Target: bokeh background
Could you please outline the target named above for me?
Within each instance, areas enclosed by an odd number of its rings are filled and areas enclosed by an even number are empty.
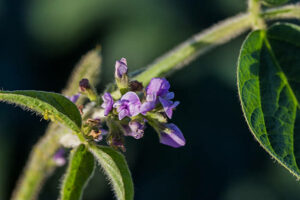
[[[300,200],[300,186],[297,180],[266,154],[251,135],[243,118],[237,93],[235,71],[240,46],[246,34],[236,39],[202,56],[185,68],[169,77],[174,92],[181,103],[175,113],[173,121],[180,127],[187,140],[187,145],[179,149],[175,149],[159,144],[157,136],[150,128],[141,140],[127,139],[127,157],[135,184],[136,200],[155,200],[194,200]],[[83,54],[101,43],[103,50],[103,70],[99,92],[108,83],[113,80],[114,61],[125,56],[132,71],[148,64],[156,58],[187,38],[220,20],[246,10],[246,0],[133,0],[129,1],[107,0],[0,0],[0,88],[5,90],[30,89],[60,92],[67,80],[73,67]],[[8,199],[24,166],[32,145],[36,143],[45,130],[47,123],[36,116],[10,105],[0,104],[0,200]],[[107,200],[114,199],[104,176],[98,170],[85,192],[83,200]],[[64,169],[62,166],[47,182],[40,196],[41,200],[50,200],[57,199],[59,186]]]

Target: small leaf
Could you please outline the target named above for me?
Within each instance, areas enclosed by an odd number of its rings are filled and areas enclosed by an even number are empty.
[[[70,157],[68,168],[64,178],[61,190],[61,194],[60,200],[77,200],[81,199],[83,192],[84,189],[93,173],[95,164],[94,157],[83,144],[76,149],[72,150]]]
[[[102,47],[98,46],[96,48],[86,53],[81,59],[74,69],[65,89],[64,89],[62,93],[69,96],[73,95],[77,93],[78,93],[79,83],[81,79],[85,78],[89,79],[89,81],[92,85],[96,86],[100,80],[101,66],[102,59],[101,54],[101,48]]]
[[[0,101],[1,101],[18,105],[30,110],[37,112],[39,114],[43,115],[46,120],[50,119],[55,122],[58,122],[66,126],[76,132],[80,132],[81,128],[81,116],[77,107],[70,101],[65,97],[59,94],[55,93],[46,92],[38,91],[0,91]]]
[[[104,171],[108,178],[113,188],[115,195],[118,200],[133,200],[134,194],[133,182],[131,176],[130,172],[125,159],[123,155],[110,147],[98,146],[90,145],[89,148],[90,150],[94,155],[97,159],[100,165]]]
[[[290,0],[262,0],[262,2],[268,6],[277,6],[288,2]]]
[[[299,103],[300,99],[300,61],[299,57],[300,53],[300,27],[295,25],[286,23],[284,24],[276,24],[266,31],[260,30],[252,32],[245,41],[241,49],[238,67],[238,80],[239,94],[244,114],[251,131],[256,139],[267,152],[292,173],[300,179],[300,107]]]

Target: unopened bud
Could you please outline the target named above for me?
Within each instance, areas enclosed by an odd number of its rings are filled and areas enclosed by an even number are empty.
[[[127,70],[128,72],[127,62],[125,58],[122,58],[118,61],[116,61],[115,68],[115,77],[117,85],[119,89],[122,94],[126,93],[128,90],[129,85],[128,81]]]
[[[130,81],[129,85],[130,89],[130,90],[135,92],[138,91],[142,91],[143,90],[143,86],[141,82],[134,80],[135,81]]]
[[[98,102],[98,96],[94,87],[90,85],[89,80],[84,78],[84,79],[81,80],[79,84],[79,88],[81,93],[87,96],[90,100],[91,101],[99,103]]]
[[[91,87],[88,79],[82,79],[79,83],[80,90],[81,92],[85,92],[86,90],[91,89]]]

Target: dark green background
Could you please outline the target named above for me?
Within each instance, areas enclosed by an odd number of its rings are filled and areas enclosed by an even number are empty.
[[[180,200],[184,199],[199,200],[300,200],[300,186],[294,177],[272,160],[259,146],[250,133],[242,115],[236,87],[236,64],[240,46],[246,34],[204,55],[185,68],[168,78],[176,95],[176,99],[181,102],[174,115],[173,122],[179,126],[186,137],[187,143],[184,148],[175,149],[159,144],[157,136],[149,127],[142,140],[127,139],[127,150],[126,155],[133,175],[137,200],[164,199]],[[129,1],[101,0],[0,0],[0,88],[5,90],[30,89],[60,92],[67,80],[74,65],[84,53],[99,44],[103,47],[103,66],[102,81],[99,87],[99,92],[113,77],[114,61],[122,57],[126,57],[131,71],[143,67],[165,52],[194,34],[225,18],[246,10],[246,2],[242,0],[190,0],[184,1],[176,0],[133,0]],[[8,199],[29,154],[30,148],[42,136],[47,124],[38,117],[9,105],[0,104],[0,199]],[[84,200],[112,199],[112,195],[103,176],[98,171],[85,191]],[[61,177],[64,169],[62,167],[45,185],[40,200],[52,200],[57,198]]]

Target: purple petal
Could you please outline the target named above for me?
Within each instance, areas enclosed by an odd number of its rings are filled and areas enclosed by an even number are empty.
[[[130,121],[128,126],[124,126],[125,134],[124,132],[125,136],[131,136],[135,138],[135,139],[139,139],[143,137],[144,133],[145,126],[139,122],[137,121]]]
[[[103,101],[103,105],[102,103],[101,107],[104,108],[104,115],[107,116],[112,109],[114,104],[113,98],[112,98],[111,94],[106,92],[102,97]]]
[[[135,116],[139,114],[140,112],[140,106],[142,105],[138,104],[130,104],[129,106],[129,110],[130,116]]]
[[[146,101],[150,101],[148,102],[152,101],[156,101],[157,97],[156,94],[150,94],[146,96]]]
[[[173,110],[179,103],[180,102],[175,102],[173,105],[173,102],[160,97],[159,96],[159,101],[160,101],[163,107],[165,112],[169,119],[171,119],[172,118]]]
[[[161,132],[160,139],[160,143],[176,148],[180,147],[185,145],[186,142],[184,137],[182,133],[178,127],[174,124],[170,123],[172,124],[166,124],[166,127],[171,130],[168,131],[170,131],[169,133],[163,132]]]
[[[125,117],[130,115],[129,114],[128,110],[124,109],[120,111],[118,115],[120,121],[121,120]]]
[[[170,87],[170,85],[168,81],[164,78],[152,78],[149,84],[146,89],[147,96],[148,95],[162,96],[166,94],[167,94]]]
[[[153,102],[145,102],[141,105],[140,109],[140,113],[142,113],[144,115],[148,112],[154,109],[156,105],[155,101],[151,101]]]
[[[165,96],[164,98],[169,100],[173,99],[175,95],[174,92],[168,92]]]

